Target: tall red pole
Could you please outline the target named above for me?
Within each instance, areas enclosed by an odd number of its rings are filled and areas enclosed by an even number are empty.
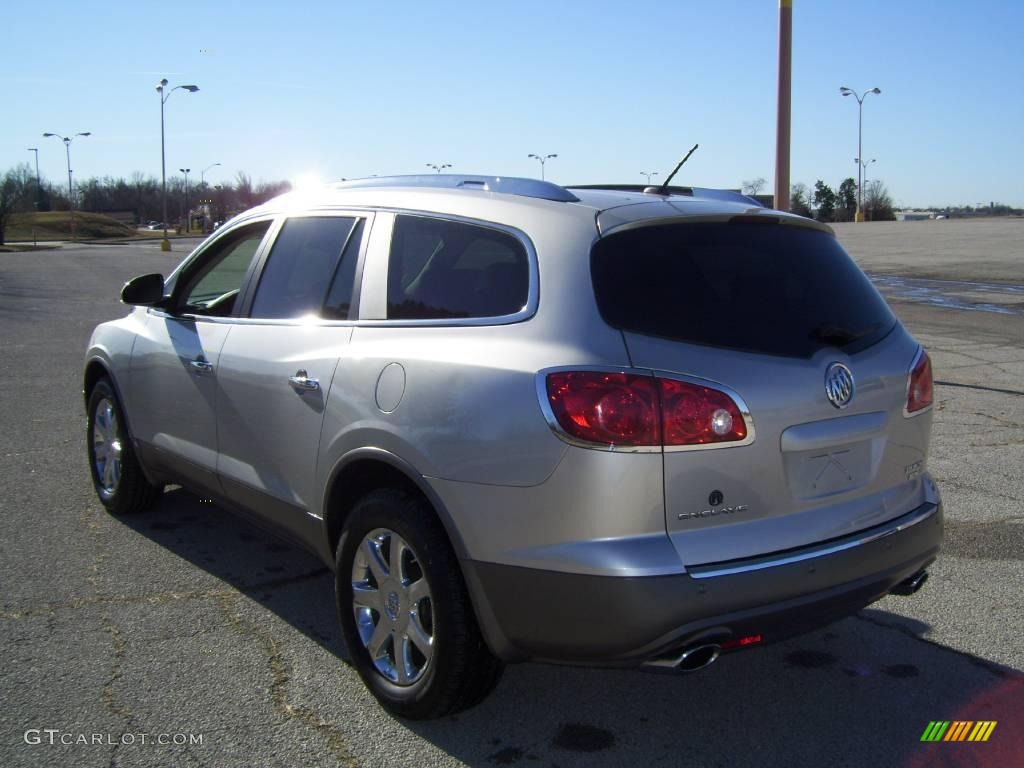
[[[780,0],[779,5],[778,99],[777,116],[776,168],[774,196],[775,209],[786,211],[790,209],[790,165],[791,119],[792,11],[792,0]]]

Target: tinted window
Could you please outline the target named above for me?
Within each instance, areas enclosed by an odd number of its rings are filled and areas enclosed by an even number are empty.
[[[360,245],[362,237],[364,220],[360,219],[349,236],[341,262],[336,270],[322,314],[326,317],[334,319],[349,319]]]
[[[388,319],[425,319],[502,316],[516,313],[526,305],[529,291],[529,268],[527,252],[521,242],[509,234],[480,226],[413,216],[397,216],[395,223],[390,256],[388,282]]]
[[[256,251],[270,225],[269,221],[241,228],[219,242],[200,257],[199,268],[189,276],[188,281],[182,292],[182,309],[187,312],[217,316],[226,316],[231,314],[235,302]]]
[[[616,328],[689,342],[783,356],[808,357],[824,346],[838,346],[852,353],[876,343],[892,329],[896,320],[887,305],[833,236],[820,231],[776,224],[710,223],[646,227],[607,237],[596,244],[592,254],[592,277],[599,308],[606,321]]]
[[[297,217],[288,219],[275,241],[261,277],[253,302],[251,316],[257,318],[295,318],[310,314],[319,314],[339,263],[339,259],[355,220],[347,217]]]

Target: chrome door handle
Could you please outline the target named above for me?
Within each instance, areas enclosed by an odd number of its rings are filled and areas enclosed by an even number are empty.
[[[289,377],[288,382],[296,389],[302,391],[316,391],[320,389],[319,381],[315,378],[309,378],[305,369],[299,369],[294,376]]]
[[[200,355],[194,360],[190,361],[190,365],[193,370],[198,373],[207,373],[213,371],[213,365]]]

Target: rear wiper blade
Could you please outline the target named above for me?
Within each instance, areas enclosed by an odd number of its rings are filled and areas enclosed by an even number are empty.
[[[813,340],[837,343],[841,346],[858,340],[878,329],[882,323],[874,323],[862,329],[854,331],[835,324],[823,323],[814,328],[808,335]]]

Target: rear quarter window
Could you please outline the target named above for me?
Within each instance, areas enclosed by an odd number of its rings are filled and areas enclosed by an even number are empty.
[[[399,215],[395,220],[388,269],[388,319],[490,318],[515,314],[526,306],[529,293],[529,263],[526,249],[517,238],[505,232],[478,225],[419,216]]]
[[[877,291],[832,235],[818,230],[779,224],[723,223],[696,223],[647,226],[607,236],[593,246],[591,261],[593,287],[601,314],[610,325],[623,330],[693,343],[788,357],[810,357],[821,347],[834,346],[852,354],[879,341],[893,329],[896,319]]]

